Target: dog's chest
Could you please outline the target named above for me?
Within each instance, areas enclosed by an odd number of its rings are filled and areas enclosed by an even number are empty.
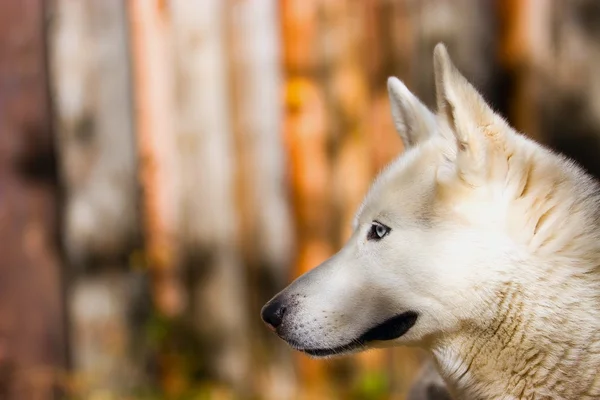
[[[567,340],[560,347],[546,348],[537,346],[510,348],[496,346],[491,343],[480,348],[470,345],[470,355],[448,350],[436,354],[437,363],[441,374],[448,383],[457,399],[595,399],[600,398],[600,340],[578,346]]]

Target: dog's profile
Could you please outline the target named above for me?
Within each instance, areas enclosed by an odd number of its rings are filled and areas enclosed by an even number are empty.
[[[398,79],[390,78],[388,84],[394,122],[407,150],[377,177],[355,217],[353,235],[338,253],[298,279],[268,302],[262,310],[262,319],[293,348],[319,358],[386,346],[415,345],[430,351],[439,372],[457,399],[584,399],[600,397],[600,188],[584,171],[566,159],[519,134],[497,115],[452,64],[445,47],[439,43],[434,50],[437,113],[432,113]]]

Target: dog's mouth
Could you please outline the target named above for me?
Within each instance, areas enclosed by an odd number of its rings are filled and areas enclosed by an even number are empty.
[[[371,328],[355,339],[344,345],[327,348],[305,348],[294,342],[288,342],[292,347],[309,355],[316,357],[323,357],[342,354],[354,351],[363,347],[369,342],[376,341],[387,341],[399,338],[409,331],[416,322],[418,317],[417,313],[413,311],[408,311],[387,320]]]

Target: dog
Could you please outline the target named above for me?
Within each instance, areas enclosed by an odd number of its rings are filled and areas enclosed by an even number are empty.
[[[261,317],[290,347],[314,357],[328,357],[376,348],[405,345],[422,347],[429,352],[454,399],[583,399],[600,398],[600,188],[593,178],[574,163],[513,130],[454,66],[444,45],[439,43],[433,51],[437,112],[432,112],[395,77],[388,80],[392,118],[406,149],[375,179],[355,217],[352,236],[339,252],[289,285],[262,308]]]

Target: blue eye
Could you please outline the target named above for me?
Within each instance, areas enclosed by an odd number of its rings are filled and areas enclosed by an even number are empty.
[[[376,241],[380,240],[388,234],[391,230],[389,227],[376,221],[373,221],[367,236],[368,241],[369,240],[376,240]]]

